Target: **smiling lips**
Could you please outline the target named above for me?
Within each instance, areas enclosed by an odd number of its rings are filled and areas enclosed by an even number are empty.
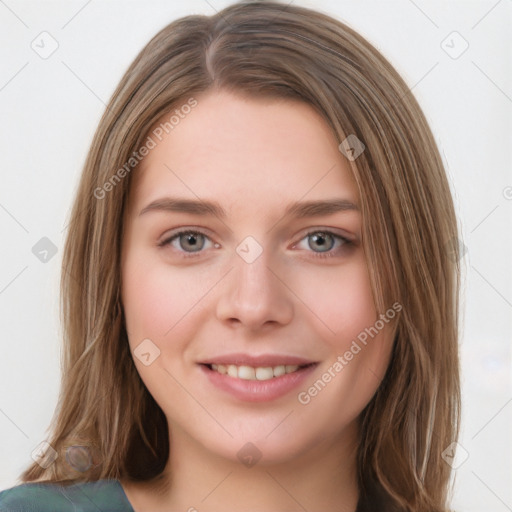
[[[256,356],[252,356],[245,354],[232,354],[230,355],[220,356],[201,363],[219,374],[238,379],[263,381],[268,380],[286,375],[316,363],[306,359],[294,356],[266,355]]]
[[[231,364],[232,365],[213,364],[209,365],[211,369],[216,371],[221,374],[226,374],[230,377],[238,378],[246,380],[267,380],[287,374],[295,372],[301,366],[297,365],[279,365],[272,367],[253,367],[245,365],[238,366]]]
[[[198,365],[203,374],[214,387],[236,399],[246,402],[268,402],[285,396],[299,386],[304,386],[306,381],[319,364],[302,358],[283,356],[270,356],[252,357],[245,355],[230,355],[203,362]]]

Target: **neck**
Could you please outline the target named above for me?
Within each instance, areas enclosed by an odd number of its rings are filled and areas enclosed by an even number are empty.
[[[265,465],[258,463],[248,468],[236,460],[226,459],[207,450],[175,425],[171,429],[170,456],[165,470],[145,491],[151,502],[145,501],[148,510],[175,510],[193,512],[265,511],[284,512],[303,510],[310,512],[355,512],[358,500],[357,469],[356,457],[357,449],[357,427],[354,422],[338,438],[323,440],[311,449],[286,462]],[[136,507],[143,501],[132,495],[136,512],[146,510],[145,506]]]

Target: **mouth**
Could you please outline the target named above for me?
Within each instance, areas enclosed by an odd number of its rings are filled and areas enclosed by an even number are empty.
[[[239,401],[246,402],[269,402],[289,395],[293,390],[303,386],[312,375],[319,363],[315,362],[309,362],[296,358],[261,358],[258,362],[257,358],[248,358],[244,356],[240,358],[225,358],[221,360],[205,362],[198,365],[202,373],[213,387]]]
[[[294,356],[287,354],[262,354],[232,353],[217,356],[198,362],[198,366],[210,385],[238,401],[249,402],[269,402],[289,395],[294,389],[305,385],[306,381],[311,377],[319,363],[303,357]]]
[[[272,366],[256,366],[227,364],[201,363],[205,367],[210,371],[236,379],[258,381],[265,381],[275,379],[293,373],[298,373],[318,364],[313,362],[304,364],[284,364]]]

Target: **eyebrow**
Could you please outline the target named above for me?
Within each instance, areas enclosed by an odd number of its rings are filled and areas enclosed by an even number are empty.
[[[200,215],[213,215],[224,220],[227,216],[226,212],[219,203],[214,201],[202,200],[193,200],[182,198],[165,197],[154,201],[143,208],[139,214],[139,216],[152,211],[160,211],[179,212]],[[359,207],[354,203],[346,199],[338,199],[333,199],[310,201],[299,201],[291,203],[286,209],[283,217],[288,217],[292,216],[298,218],[314,217],[332,214],[347,211],[359,211]]]

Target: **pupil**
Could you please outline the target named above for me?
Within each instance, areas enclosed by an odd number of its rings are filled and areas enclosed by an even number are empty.
[[[329,244],[326,242],[326,238],[333,238],[329,235],[325,234],[313,234],[312,238],[315,244],[319,244],[318,245],[321,250],[320,252],[324,252],[330,250]],[[311,246],[310,242],[309,246],[313,249],[315,248]]]
[[[197,250],[201,248],[201,244],[198,243],[198,238],[203,235],[197,234],[186,234],[184,236],[186,240],[185,247],[182,246],[185,250],[187,245],[189,246],[188,248],[196,249]]]

